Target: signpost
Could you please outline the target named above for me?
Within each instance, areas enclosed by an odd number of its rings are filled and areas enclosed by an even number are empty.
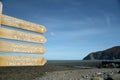
[[[46,62],[45,58],[41,57],[36,57],[20,56],[15,56],[11,55],[11,54],[11,53],[18,52],[15,54],[25,53],[30,54],[39,54],[39,55],[44,53],[46,52],[46,48],[42,46],[37,46],[33,44],[27,44],[19,43],[15,43],[13,40],[18,40],[24,42],[22,41],[32,42],[40,44],[42,44],[46,42],[46,38],[44,36],[31,33],[29,31],[40,33],[38,34],[44,34],[46,32],[46,28],[42,25],[37,24],[29,22],[29,21],[22,20],[17,18],[12,17],[2,14],[2,3],[0,2],[0,38],[3,38],[8,40],[12,40],[12,41],[13,42],[4,41],[0,41],[0,52],[4,52],[1,54],[5,54],[3,53],[5,52],[9,53],[10,55],[10,56],[8,56],[0,55],[0,66],[43,66]],[[21,30],[17,31],[19,30],[4,28],[6,27],[3,28],[1,25],[6,26],[7,26],[20,29],[27,30],[28,30],[28,32],[27,33]],[[23,54],[25,55],[27,54]]]

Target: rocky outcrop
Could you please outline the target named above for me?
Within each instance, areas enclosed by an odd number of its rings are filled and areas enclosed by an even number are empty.
[[[91,53],[82,60],[111,60],[120,59],[120,46],[115,46],[117,47],[113,47],[109,49],[102,51],[95,52]]]
[[[107,80],[120,80],[120,74],[115,74],[113,75],[111,75],[110,78],[109,76]]]
[[[99,77],[95,77],[90,80],[105,80],[103,78]]]

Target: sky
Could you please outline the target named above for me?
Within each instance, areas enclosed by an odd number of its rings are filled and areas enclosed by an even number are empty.
[[[110,48],[114,46],[119,46],[120,44],[120,0],[4,0],[2,1],[3,5],[3,14],[4,14],[18,18],[46,26],[47,30],[47,32],[43,35],[47,38],[47,42],[43,45],[47,48],[47,52],[43,55],[47,60],[81,60],[90,53],[93,52],[104,50]],[[4,53],[7,55],[21,55],[21,54],[16,53],[10,54]],[[40,56],[38,55],[31,55],[34,56]],[[22,54],[22,55],[26,55],[27,54]]]

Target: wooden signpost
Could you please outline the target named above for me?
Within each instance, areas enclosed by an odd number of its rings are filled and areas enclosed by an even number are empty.
[[[35,43],[42,44],[46,42],[46,38],[44,36],[31,33],[27,32],[28,33],[24,32],[21,32],[21,30],[17,31],[19,30],[4,28],[6,27],[3,28],[1,25],[6,26],[7,26],[15,28],[22,29],[43,34],[46,32],[46,28],[42,25],[37,24],[33,23],[27,21],[12,17],[2,14],[2,3],[0,2],[0,38],[3,38],[9,40],[18,40],[23,42],[24,41],[33,42]],[[32,44],[28,44],[16,43],[13,41],[12,42],[0,41],[0,52],[4,52],[2,53],[3,55],[5,51],[6,52],[10,54],[14,52],[18,52],[16,54],[24,53],[31,54],[39,54],[39,55],[44,53],[46,52],[46,48],[42,46],[37,46]],[[20,56],[16,56],[10,55],[12,56],[6,56],[0,55],[0,66],[43,66],[46,62],[45,58],[41,57],[34,57]]]

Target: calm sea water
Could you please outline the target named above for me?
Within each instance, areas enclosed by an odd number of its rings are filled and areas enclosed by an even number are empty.
[[[48,60],[47,64],[54,65],[64,66],[68,66],[76,68],[96,68],[101,66],[103,62],[119,62],[120,64],[120,60]]]
[[[120,62],[120,59],[116,59],[118,60],[48,60],[48,62],[102,62],[107,61],[110,62],[108,61],[116,62]]]

